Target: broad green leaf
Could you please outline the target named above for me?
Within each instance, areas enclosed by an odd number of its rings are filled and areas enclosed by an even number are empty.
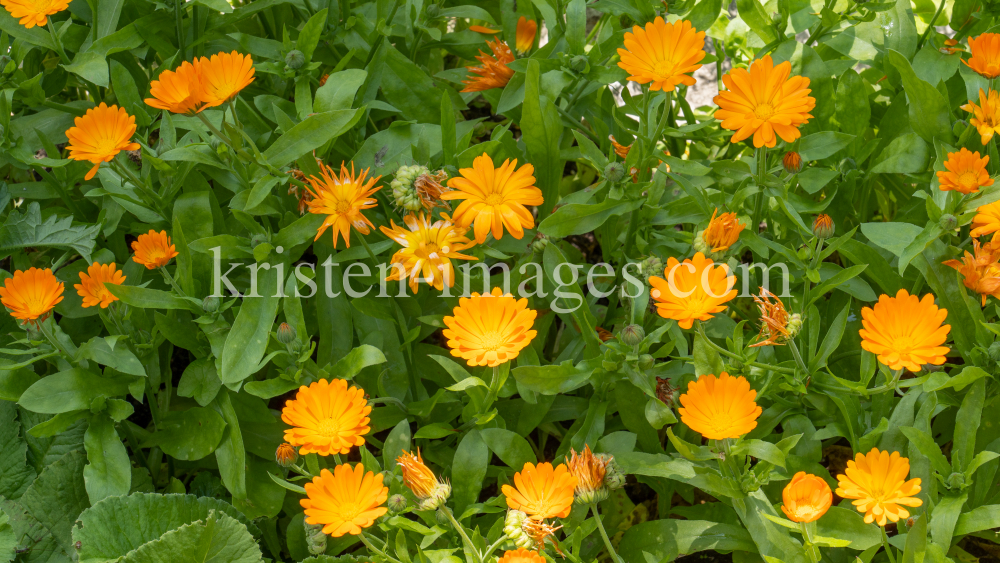
[[[350,69],[333,73],[327,77],[326,83],[316,90],[313,106],[315,112],[320,113],[337,110],[347,110],[351,109],[356,94],[367,78],[367,71],[360,69]]]
[[[411,433],[408,419],[403,419],[392,430],[386,440],[383,449],[383,464],[386,469],[391,470],[395,467],[397,458],[405,451],[410,451]]]
[[[385,363],[387,361],[383,353],[373,346],[362,344],[354,349],[339,360],[328,370],[335,378],[351,380],[365,368],[374,365]]]
[[[230,396],[230,392],[226,389],[221,389],[212,405],[213,409],[222,417],[226,425],[221,442],[215,451],[216,458],[223,482],[235,499],[245,499],[247,494],[245,469],[246,465],[246,449],[240,424]]]
[[[214,409],[203,407],[193,407],[162,414],[156,432],[150,435],[143,445],[147,447],[158,446],[167,454],[178,459],[191,461],[201,459],[213,453],[222,439],[226,424],[222,417]]]
[[[451,480],[453,489],[452,498],[456,514],[462,514],[467,506],[477,502],[486,475],[491,453],[481,435],[481,431],[473,429],[463,437],[457,446],[451,467]]]
[[[176,563],[180,561],[195,563],[257,563],[263,560],[261,551],[244,524],[226,514],[215,512],[209,514],[206,519],[187,524],[166,533],[158,539],[143,545],[123,558],[121,563]]]
[[[39,550],[39,556],[49,552],[52,561],[67,560],[76,552],[72,544],[71,529],[80,513],[90,506],[85,486],[83,470],[87,458],[83,452],[75,451],[67,454],[45,469],[35,480],[17,503],[29,517],[28,529],[17,530],[18,526],[12,523],[17,531],[28,535],[29,539],[21,539],[23,547],[35,545],[31,551]],[[18,520],[22,517],[4,509],[13,520]],[[49,559],[40,558],[43,562]]]
[[[953,139],[949,103],[946,97],[932,85],[917,77],[907,58],[897,51],[890,49],[885,56],[887,60],[899,73],[907,96],[911,128],[927,142],[932,142],[935,138],[949,142]]]
[[[126,395],[129,391],[128,385],[132,378],[107,378],[79,368],[75,368],[44,377],[23,393],[18,403],[24,408],[37,413],[54,414],[90,408],[94,399]]]
[[[740,17],[750,28],[765,44],[775,41],[777,37],[775,30],[771,25],[771,18],[762,5],[758,0],[737,0],[736,6]]]
[[[954,437],[951,455],[952,459],[952,468],[954,472],[965,472],[969,466],[975,454],[977,432],[981,425],[983,410],[986,398],[986,379],[978,379],[967,391],[956,415],[954,430]]]
[[[523,134],[522,139],[527,149],[528,159],[534,166],[536,185],[541,189],[545,201],[539,209],[538,216],[544,220],[552,210],[558,198],[563,165],[560,156],[560,144],[563,128],[558,112],[553,102],[540,88],[539,83],[540,75],[539,64],[536,59],[529,59],[525,81],[525,100],[522,106],[522,119],[520,123]]]
[[[522,366],[514,368],[511,373],[518,383],[536,392],[546,395],[553,395],[567,393],[587,384],[593,372],[594,368],[583,363],[575,366],[572,361],[568,360],[558,364],[543,366]]]
[[[95,337],[79,347],[78,357],[94,361],[102,365],[108,366],[123,373],[139,376],[145,376],[146,372],[142,364],[137,357],[133,354],[125,343],[119,341],[113,348],[105,338]]]
[[[177,396],[194,398],[202,407],[209,405],[216,397],[222,384],[218,376],[214,360],[203,358],[190,363],[185,369],[177,386]]]
[[[128,305],[142,308],[159,309],[184,309],[199,312],[197,305],[179,297],[170,292],[160,290],[128,285],[114,285],[110,284],[106,286],[112,294]]]
[[[0,401],[0,496],[10,499],[19,499],[35,477],[35,472],[27,463],[27,451],[28,447],[26,441],[22,436],[23,430],[17,419],[17,409],[14,404],[6,401]]]
[[[923,172],[929,164],[931,155],[930,145],[914,132],[908,132],[892,139],[889,144],[878,156],[871,169],[871,173],[916,173]]]
[[[525,439],[514,432],[498,428],[485,428],[480,431],[480,435],[490,449],[506,464],[517,471],[521,471],[526,463],[532,463],[536,462],[535,454],[531,447]]]
[[[221,360],[221,369],[220,378],[223,384],[236,386],[259,369],[259,364],[265,353],[270,334],[279,306],[278,288],[283,281],[276,278],[278,273],[273,265],[270,270],[258,270],[258,288],[257,296],[244,296],[243,303],[232,327],[226,338]]]
[[[40,208],[38,202],[30,202],[27,209],[22,213],[11,211],[4,223],[0,228],[0,257],[5,257],[16,251],[22,251],[27,248],[49,247],[64,250],[74,250],[89,264],[95,243],[95,238],[100,230],[100,225],[84,226],[73,226],[72,217],[63,217],[53,214],[42,220]]]
[[[824,131],[802,137],[799,143],[799,156],[806,162],[820,160],[832,156],[850,144],[854,140],[854,135],[833,131]]]
[[[82,469],[87,492],[92,505],[105,498],[128,494],[131,487],[131,463],[127,452],[115,429],[113,420],[105,413],[97,413],[91,419],[84,440],[89,464]]]
[[[347,109],[329,111],[312,115],[286,132],[264,151],[263,156],[271,166],[279,168],[284,166],[346,132],[354,126],[363,114],[360,110]]]
[[[596,230],[610,218],[629,213],[643,204],[641,199],[630,201],[622,201],[609,198],[600,203],[592,204],[569,204],[561,206],[538,225],[538,230],[542,233],[551,237],[560,238],[587,233]]]
[[[756,552],[756,548],[748,532],[743,527],[706,521],[670,519],[660,519],[639,524],[627,529],[620,543],[620,555],[627,561],[646,561],[642,554],[647,553],[652,555],[654,561],[671,561],[681,554],[691,554],[707,550]]]

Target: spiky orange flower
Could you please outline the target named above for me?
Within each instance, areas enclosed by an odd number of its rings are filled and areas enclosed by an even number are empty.
[[[944,265],[954,268],[962,274],[964,278],[963,282],[966,287],[981,295],[981,305],[985,307],[988,297],[993,296],[1000,299],[1000,266],[998,253],[988,248],[983,248],[978,240],[973,239],[973,253],[965,251],[962,260],[953,259],[943,262]]]
[[[531,50],[534,44],[537,30],[537,22],[534,20],[528,20],[525,16],[521,16],[518,21],[516,31],[516,41],[515,43],[518,54],[524,54]]]
[[[70,0],[0,0],[0,5],[3,5],[13,18],[20,18],[18,23],[28,29],[35,27],[36,25],[40,27],[47,25],[47,17],[67,9]]]
[[[609,135],[609,139],[611,142],[615,153],[619,158],[626,159],[631,148],[631,144],[626,146],[618,143],[613,135]]]
[[[947,170],[936,172],[940,183],[940,190],[945,191],[953,190],[965,194],[978,192],[980,188],[993,185],[994,181],[990,176],[986,168],[989,159],[989,155],[981,157],[978,151],[974,153],[963,147],[957,152],[948,153],[944,166]]]
[[[439,171],[422,174],[413,181],[413,187],[425,210],[429,211],[437,207],[442,207],[450,210],[450,206],[442,201],[442,195],[448,191],[441,183],[448,179],[446,171],[440,170]]]
[[[980,102],[978,106],[971,100],[965,105],[961,106],[962,109],[972,114],[968,122],[977,129],[981,137],[981,144],[987,145],[995,133],[1000,132],[1000,92],[990,89],[988,94],[980,88],[979,98]]]
[[[964,64],[984,78],[993,79],[1000,76],[1000,34],[992,33],[983,33],[977,37],[968,39],[971,56],[968,60],[962,60]]]
[[[546,561],[538,552],[530,551],[526,549],[519,549],[515,551],[508,551],[499,559],[498,563],[546,563]]]
[[[973,237],[980,237],[992,234],[992,242],[1000,241],[1000,201],[981,206],[977,209],[977,213],[974,217],[970,234]]]
[[[244,88],[255,80],[253,62],[251,55],[244,55],[234,50],[230,53],[221,52],[209,57],[201,57],[194,62],[194,66],[204,88],[203,97],[206,104],[199,111],[225,103],[237,95]]]
[[[326,221],[318,228],[315,241],[328,229],[332,226],[333,246],[337,248],[339,237],[343,237],[346,247],[350,249],[350,233],[352,227],[363,235],[368,235],[373,225],[362,211],[377,207],[377,200],[371,196],[382,187],[372,187],[380,180],[381,176],[367,178],[368,168],[356,175],[353,162],[349,172],[346,163],[342,162],[339,178],[332,168],[320,162],[321,177],[311,176],[307,179],[312,189],[307,188],[310,198],[307,202],[310,213],[327,215]]]
[[[650,83],[650,91],[673,91],[680,83],[691,87],[697,81],[689,74],[697,71],[702,65],[698,63],[705,57],[704,45],[705,32],[696,31],[688,20],[680,20],[675,23],[666,23],[662,17],[656,17],[653,21],[646,24],[645,29],[635,25],[631,31],[624,34],[624,47],[617,50],[620,57],[619,66],[631,75],[627,79],[642,84]]]
[[[769,54],[751,63],[749,70],[737,67],[722,77],[727,89],[714,98],[714,102],[721,108],[715,112],[715,118],[722,120],[722,128],[736,131],[730,142],[737,143],[753,135],[753,145],[758,148],[765,146],[773,148],[778,137],[790,144],[801,136],[800,127],[813,117],[809,112],[815,108],[815,99],[809,96],[809,79],[801,76],[790,76],[791,64],[787,60],[775,67]]]
[[[760,287],[760,296],[754,295],[753,298],[758,307],[760,314],[761,325],[759,337],[760,341],[748,347],[755,347],[781,345],[796,335],[802,324],[800,314],[789,315],[780,299],[765,288]]]
[[[158,80],[153,80],[150,85],[150,98],[145,99],[145,103],[152,107],[180,114],[193,114],[205,103],[203,98],[204,94],[200,78],[193,64],[185,61],[175,70],[166,70],[159,74]]]
[[[132,242],[131,246],[134,252],[133,260],[151,270],[158,267],[162,267],[168,264],[172,258],[176,257],[178,253],[170,238],[164,229],[158,233],[151,229],[147,234],[139,235],[136,241]]]
[[[505,229],[516,239],[522,239],[525,229],[534,228],[534,218],[526,206],[539,206],[544,202],[541,190],[535,186],[534,167],[528,163],[517,169],[517,160],[506,160],[499,168],[495,168],[492,158],[486,153],[474,159],[472,168],[459,169],[460,177],[450,178],[447,185],[454,190],[441,195],[442,200],[463,200],[454,213],[454,221],[465,228],[474,224],[475,241],[482,244],[492,231],[494,239],[500,240]]]
[[[514,70],[510,69],[507,64],[513,61],[514,57],[508,45],[497,37],[493,42],[486,41],[492,52],[492,56],[479,51],[480,55],[475,58],[480,61],[481,65],[467,67],[468,71],[476,76],[463,81],[466,86],[461,92],[478,92],[496,88],[504,88],[514,74]]]
[[[82,307],[87,308],[99,305],[102,308],[106,308],[113,302],[119,300],[106,288],[106,284],[121,285],[126,279],[121,271],[116,271],[116,263],[106,264],[95,262],[88,268],[87,273],[79,272],[81,283],[73,285],[78,294],[83,298]]]
[[[718,209],[716,208],[708,225],[701,234],[707,250],[711,252],[722,252],[728,249],[738,241],[740,234],[745,227],[745,224],[739,221],[736,212],[724,213],[718,216]]]
[[[820,477],[800,471],[796,473],[783,490],[782,496],[783,502],[781,509],[788,518],[794,522],[807,523],[816,521],[828,511],[832,503],[832,492],[830,486]]]
[[[477,260],[477,258],[460,252],[473,246],[474,243],[465,237],[466,229],[455,225],[447,215],[442,213],[442,219],[432,222],[431,217],[422,212],[418,215],[410,214],[403,218],[405,226],[398,226],[390,220],[391,229],[382,225],[381,232],[402,246],[391,258],[392,274],[386,277],[387,281],[409,279],[408,285],[414,293],[418,292],[418,283],[422,281],[439,290],[443,289],[445,282],[451,288],[455,282],[455,273],[451,260]]]
[[[365,399],[363,390],[354,386],[349,386],[345,380],[335,379],[329,382],[324,378],[307,386],[301,386],[294,399],[287,401],[282,411],[282,420],[292,427],[285,430],[285,441],[300,448],[300,454],[316,453],[323,456],[349,453],[352,447],[364,445],[366,435],[370,432],[369,419],[372,408]]]
[[[578,454],[574,449],[570,449],[570,456],[567,460],[567,465],[571,474],[578,479],[575,491],[576,499],[582,504],[589,504],[606,500],[608,492],[605,482],[607,467],[612,458],[608,456],[595,456],[591,451],[589,445],[585,445],[584,451]]]
[[[656,302],[657,313],[662,317],[676,320],[681,328],[690,330],[695,320],[710,320],[713,314],[724,311],[727,307],[726,303],[736,297],[736,277],[731,275],[727,264],[715,265],[714,261],[699,252],[691,259],[687,259],[681,264],[675,257],[670,257],[664,270],[665,279],[654,276],[648,279],[652,289],[650,294]]]
[[[947,316],[947,310],[936,306],[933,294],[927,294],[922,299],[908,293],[905,289],[900,289],[896,296],[881,295],[873,308],[865,307],[861,310],[863,327],[860,331],[862,348],[877,355],[879,361],[893,370],[909,369],[918,372],[924,364],[942,365],[950,348],[944,345],[951,327],[943,322]]]
[[[848,461],[845,473],[837,476],[838,484],[836,495],[846,499],[852,499],[857,511],[864,514],[864,522],[869,523],[875,522],[880,526],[885,526],[888,521],[896,522],[909,517],[910,513],[903,506],[920,507],[923,501],[915,496],[921,491],[921,478],[906,480],[910,470],[909,460],[896,452],[881,451],[874,447],[867,455],[857,453],[855,459]]]
[[[566,465],[560,464],[554,468],[551,463],[546,462],[535,465],[529,462],[524,465],[523,470],[514,474],[514,486],[502,485],[502,492],[506,496],[508,508],[525,512],[531,519],[538,521],[554,517],[564,518],[569,515],[574,498],[574,490],[577,484],[577,478],[570,474]]]
[[[389,488],[383,485],[383,475],[365,471],[363,464],[359,463],[353,468],[346,464],[336,466],[332,473],[327,469],[322,469],[319,476],[313,478],[312,482],[305,484],[307,498],[300,500],[300,504],[304,509],[307,524],[322,525],[322,531],[333,537],[341,537],[346,534],[359,535],[364,529],[372,526],[376,519],[386,514],[388,508],[382,505],[387,501]]]
[[[732,377],[723,371],[718,377],[708,374],[700,376],[698,380],[689,382],[687,392],[680,396],[679,401],[683,406],[678,409],[682,422],[706,438],[718,440],[729,438],[735,438],[748,433],[755,428],[763,409],[755,403],[756,392],[744,377]]]
[[[418,448],[416,455],[404,450],[396,461],[402,470],[404,483],[414,494],[419,499],[424,499],[430,497],[438,483],[438,480],[434,473],[424,463]]]
[[[468,365],[494,367],[516,358],[521,350],[530,344],[537,332],[531,329],[537,314],[534,310],[527,308],[527,299],[516,299],[510,294],[504,294],[500,288],[494,288],[490,294],[482,295],[474,293],[468,298],[460,298],[458,307],[453,310],[454,316],[445,316],[443,320],[447,328],[443,331],[452,355],[466,360]]]
[[[88,109],[84,116],[74,118],[74,126],[65,131],[68,141],[69,159],[90,162],[94,165],[85,176],[85,180],[90,180],[97,172],[101,163],[110,162],[121,150],[130,151],[140,149],[140,144],[131,141],[136,131],[135,117],[128,114],[124,108],[120,108],[116,105],[108,106],[103,102],[97,107]]]
[[[55,306],[63,300],[64,284],[58,280],[49,268],[43,269],[32,267],[26,271],[16,270],[13,276],[4,280],[4,286],[0,288],[0,302],[9,310],[12,317],[24,321],[34,321],[40,317],[44,318]]]

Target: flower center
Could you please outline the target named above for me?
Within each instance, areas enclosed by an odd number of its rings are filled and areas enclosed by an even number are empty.
[[[329,438],[331,438],[339,435],[340,431],[340,425],[338,421],[331,417],[320,422],[317,431],[320,435]]]
[[[421,243],[413,253],[419,258],[428,259],[435,259],[440,258],[438,253],[440,249],[436,243]]]
[[[491,351],[496,351],[504,345],[504,338],[502,334],[496,331],[484,333],[481,337],[481,344],[484,350]]]
[[[962,173],[959,177],[959,184],[966,190],[971,190],[979,188],[978,174],[970,170]]]
[[[152,262],[159,261],[163,259],[165,255],[164,250],[158,247],[155,247],[148,250],[147,255],[147,261]]]
[[[500,205],[504,202],[504,196],[500,193],[495,192],[487,196],[485,200],[486,204],[491,206],[495,206]]]
[[[352,208],[351,202],[348,200],[339,200],[336,205],[335,209],[336,213],[341,214],[345,214],[349,212]]]
[[[759,105],[754,108],[754,116],[759,119],[765,121],[771,118],[775,114],[775,110],[771,103],[764,103]]]
[[[664,79],[672,75],[673,75],[675,65],[670,61],[659,61],[654,64],[653,71],[654,76]]]

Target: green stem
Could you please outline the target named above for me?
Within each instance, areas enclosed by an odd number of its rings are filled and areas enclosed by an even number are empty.
[[[794,339],[789,339],[787,343],[795,361],[798,367],[808,376],[809,372],[808,368],[804,362],[795,342]]]
[[[719,346],[710,340],[705,332],[702,321],[694,321],[698,332],[709,346],[717,352],[730,358],[735,359],[750,366],[782,373],[790,374],[794,375],[795,371],[794,369],[754,362],[745,361],[743,357]]]
[[[483,563],[483,557],[479,552],[459,522],[455,518],[451,511],[446,505],[442,505],[438,510],[445,515],[459,534],[467,548],[473,555],[476,563]]]
[[[181,296],[186,296],[186,294],[179,286],[174,278],[170,275],[165,266],[159,268],[162,275],[169,286]]]
[[[804,542],[806,551],[812,563],[820,563],[821,557],[818,547],[814,543],[814,533],[815,523],[813,522],[808,523],[800,522],[800,527]]]
[[[67,361],[73,365],[78,365],[74,354],[73,354],[59,342],[55,335],[54,331],[50,331],[47,325],[48,318],[44,321],[40,321],[36,323],[40,331],[53,346],[57,350],[64,356]],[[55,324],[54,316],[51,323]]]
[[[614,563],[622,563],[622,559],[617,554],[612,545],[609,537],[605,529],[598,510],[596,503],[591,503],[590,507],[595,519],[599,532],[611,558]]]
[[[118,425],[122,430],[134,454],[145,468],[146,467],[152,476],[154,473],[150,464],[147,458],[142,451],[137,439],[127,420],[122,422]]]
[[[50,18],[47,25],[62,64],[69,64],[70,60],[65,51],[61,41],[55,29],[55,22]]]
[[[941,0],[933,17],[930,21],[927,28],[918,41],[917,48],[918,51],[929,35],[930,31],[934,28],[934,23],[940,15],[945,5],[945,0]]]
[[[395,563],[400,563],[398,560],[388,555],[383,551],[372,544],[370,540],[367,536],[365,531],[363,529],[359,536],[358,536],[368,549],[378,554],[378,555]]]
[[[765,196],[764,192],[765,186],[764,178],[767,171],[766,160],[767,162],[767,147],[761,147],[756,149],[755,158],[757,166],[757,172],[755,179],[759,192],[756,194],[751,228],[755,230],[755,232],[759,232],[759,229]]]
[[[887,534],[886,534],[884,526],[879,526],[881,532],[882,542],[884,548],[891,563],[896,563],[896,558],[893,551],[891,546],[889,543]]]
[[[311,472],[297,464],[291,464],[289,467],[301,475],[305,476],[311,479],[315,477]]]
[[[176,32],[179,52],[181,61],[186,59],[185,39],[184,36],[185,35],[182,23],[182,9],[181,7],[184,0],[174,0],[174,11]]]
[[[498,387],[500,378],[499,376],[500,366],[498,365],[493,367],[493,375],[483,407],[483,412],[480,414],[485,414],[496,399],[499,391]]]

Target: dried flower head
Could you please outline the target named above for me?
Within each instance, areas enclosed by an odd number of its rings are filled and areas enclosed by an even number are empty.
[[[480,50],[476,58],[482,65],[466,67],[468,71],[476,76],[463,81],[467,85],[461,92],[478,92],[496,88],[503,88],[514,74],[513,70],[506,65],[514,60],[514,56],[507,44],[497,37],[493,42],[486,41],[492,52],[492,56],[485,54]]]
[[[767,289],[760,287],[760,296],[754,295],[753,297],[760,313],[761,325],[759,337],[760,341],[748,347],[753,347],[782,345],[796,335],[802,324],[801,317],[798,313],[789,315],[782,301]]]
[[[418,449],[416,455],[406,451],[396,460],[402,470],[404,483],[413,493],[418,498],[418,510],[435,510],[444,504],[451,494],[451,485],[446,481],[442,482],[435,475],[424,463]]]
[[[577,478],[577,484],[575,489],[576,501],[581,504],[587,505],[603,501],[608,497],[609,492],[605,484],[606,467],[612,459],[596,456],[591,451],[589,445],[585,445],[585,449],[580,454],[571,448],[567,464],[570,473]]]

